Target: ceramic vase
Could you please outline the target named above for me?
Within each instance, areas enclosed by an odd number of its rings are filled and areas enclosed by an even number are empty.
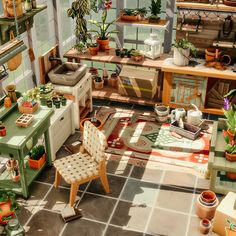
[[[207,219],[203,219],[200,221],[199,228],[200,232],[203,234],[208,234],[212,226],[211,221]]]
[[[173,63],[178,66],[187,66],[189,63],[190,49],[174,48],[174,50]]]

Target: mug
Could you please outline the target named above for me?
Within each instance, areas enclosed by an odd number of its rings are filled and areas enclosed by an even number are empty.
[[[198,110],[189,110],[187,113],[187,123],[189,123],[189,124],[197,126],[198,125],[202,122],[202,112]]]
[[[177,108],[174,110],[172,110],[171,115],[171,120],[172,124],[175,120],[179,121],[181,117],[183,119],[184,119],[186,115],[186,112],[184,108]]]

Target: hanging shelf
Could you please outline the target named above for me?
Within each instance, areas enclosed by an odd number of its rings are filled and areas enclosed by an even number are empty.
[[[6,43],[10,40],[10,33],[11,29],[16,35],[16,31],[15,20],[13,19],[4,17],[0,17],[0,45],[2,45]],[[25,32],[26,30],[26,22],[28,21],[29,23],[29,27],[30,29],[33,25],[34,19],[33,19],[36,14],[42,11],[48,7],[45,5],[40,5],[35,9],[33,9],[29,12],[23,13],[25,14],[21,17],[18,17],[19,33],[21,34]]]

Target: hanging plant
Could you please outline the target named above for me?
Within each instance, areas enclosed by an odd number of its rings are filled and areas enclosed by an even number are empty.
[[[77,0],[73,2],[72,3],[71,8],[68,9],[67,12],[68,17],[72,17],[72,19],[76,18],[75,34],[78,42],[82,42],[85,44],[87,41],[87,22],[85,18],[84,20],[85,15],[89,15],[90,13],[90,0]]]

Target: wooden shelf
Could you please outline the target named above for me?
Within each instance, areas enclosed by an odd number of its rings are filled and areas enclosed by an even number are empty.
[[[105,52],[100,52],[95,56],[90,56],[89,52],[82,54],[78,54],[76,49],[71,49],[64,54],[64,58],[66,58],[70,61],[76,60],[77,61],[83,60],[94,61],[100,62],[107,63],[119,64],[136,66],[152,68],[160,69],[161,68],[164,61],[168,56],[169,55],[164,54],[159,58],[155,60],[154,60],[147,58],[140,62],[133,61],[132,59],[128,58],[119,58],[121,57],[115,55],[115,48],[111,48]]]
[[[147,20],[135,21],[126,21],[122,20],[119,18],[118,18],[115,23],[118,25],[128,26],[137,27],[142,27],[155,29],[166,30],[167,26],[168,28],[169,22],[170,21],[166,20],[161,19],[159,22],[160,23],[149,23],[147,18]]]
[[[206,4],[202,3],[184,2],[176,2],[176,7],[177,7],[181,9],[186,9],[199,10],[206,11],[204,10],[213,11],[219,11],[226,12],[235,13],[236,9],[236,7],[224,5],[225,4]]]
[[[105,99],[113,101],[121,102],[126,103],[144,105],[153,106],[158,103],[157,102],[153,100],[149,99],[140,98],[125,96],[119,94],[117,90],[119,89],[108,86],[103,86],[105,87],[101,90],[97,90],[93,88],[92,94],[93,98],[101,99]]]

